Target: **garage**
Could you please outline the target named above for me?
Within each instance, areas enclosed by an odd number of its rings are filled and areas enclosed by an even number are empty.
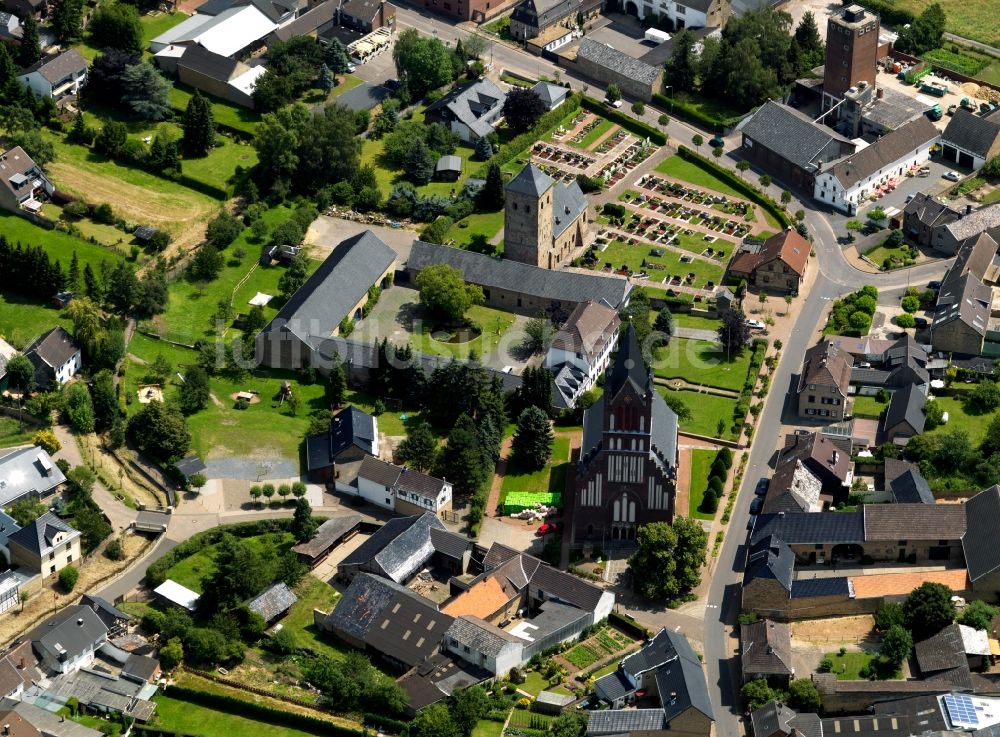
[[[957,161],[957,149],[953,146],[945,144],[942,147],[942,158],[946,160],[953,161]]]
[[[959,152],[958,163],[961,166],[970,168],[974,168],[974,157],[970,154],[963,152]]]

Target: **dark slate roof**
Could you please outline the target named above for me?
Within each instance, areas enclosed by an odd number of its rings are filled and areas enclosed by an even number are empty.
[[[396,483],[396,487],[400,492],[415,493],[425,498],[436,499],[441,492],[446,482],[442,480],[416,470],[404,467]]]
[[[364,478],[384,487],[389,488],[393,487],[402,472],[402,468],[369,455],[364,458],[358,472],[358,478]]]
[[[895,391],[892,396],[885,414],[884,428],[888,430],[904,423],[908,424],[912,429],[914,435],[923,432],[926,417],[923,410],[927,400],[926,396],[917,385],[909,384]]]
[[[932,505],[936,503],[935,498],[927,481],[920,473],[918,469],[914,467],[907,470],[893,479],[888,484],[889,489],[892,493],[895,501],[899,503],[920,503]]]
[[[273,584],[259,595],[249,600],[246,604],[248,609],[260,615],[267,624],[286,613],[299,599],[283,581]]]
[[[677,658],[678,654],[671,632],[661,629],[656,635],[644,644],[642,648],[622,660],[619,669],[633,676],[637,676],[643,673],[657,668]]]
[[[241,65],[239,60],[228,57],[212,52],[197,44],[186,46],[183,54],[177,62],[178,67],[184,67],[216,81],[227,82],[233,78]]]
[[[577,54],[577,60],[584,59],[623,76],[647,85],[654,84],[663,68],[647,64],[607,45],[596,41],[588,37],[584,37],[580,42]]]
[[[568,16],[580,6],[578,0],[526,0],[516,6],[511,16],[512,20],[519,21],[535,28],[544,29]]]
[[[788,544],[774,536],[769,535],[754,542],[748,552],[744,578],[745,585],[755,579],[772,579],[778,581],[786,590],[790,591],[793,585],[795,557]],[[761,521],[758,516],[758,524],[754,530],[755,534]]]
[[[581,448],[581,459],[589,454],[601,443],[603,434],[604,408],[605,396],[603,392],[596,402],[584,411],[583,422],[583,438]]]
[[[701,663],[687,639],[682,633],[670,631],[668,634],[678,655],[676,660],[659,668],[656,673],[656,682],[665,716],[668,722],[693,707],[709,718],[715,720],[705,676]],[[675,693],[677,697],[671,698]]]
[[[575,304],[589,300],[606,302],[617,310],[622,305],[632,288],[627,280],[614,277],[560,270],[549,270],[509,260],[502,260],[469,251],[418,241],[413,242],[408,263],[408,269],[418,271],[431,264],[446,263],[458,269],[466,281],[483,287],[504,289],[512,292]]]
[[[855,153],[836,162],[828,169],[845,189],[849,189],[863,179],[891,165],[910,152],[940,137],[940,133],[927,117],[923,115],[890,132],[871,145]]]
[[[43,448],[31,446],[17,448],[0,450],[0,503],[0,507],[4,507],[16,500],[29,494],[45,495],[67,480],[62,472]],[[5,532],[1,526],[0,531]]]
[[[586,210],[587,204],[586,198],[578,184],[575,180],[568,185],[561,183],[556,183],[553,192],[553,237],[558,237],[575,222],[580,215]]]
[[[335,462],[338,455],[353,446],[365,452],[370,452],[375,438],[375,422],[372,416],[354,406],[349,406],[342,409],[331,418],[331,427],[328,433],[307,438],[307,469],[313,470],[331,465]]]
[[[376,0],[344,0],[342,7],[343,12],[351,17],[370,22],[379,9],[380,3]]]
[[[966,517],[966,530],[962,539],[963,549],[970,580],[974,583],[983,577],[996,571],[1000,566],[1000,545],[996,545],[996,532],[1000,527],[1000,485],[994,485],[969,499],[963,506]]]
[[[446,633],[448,637],[453,639],[463,646],[468,646],[476,653],[482,653],[488,656],[495,657],[512,644],[524,644],[522,640],[477,617],[464,615],[455,619],[451,624]]]
[[[967,662],[964,645],[959,625],[955,623],[949,625],[933,636],[915,644],[914,651],[920,670],[924,674],[966,666]]]
[[[191,454],[174,464],[177,470],[187,479],[198,473],[203,473],[208,469],[205,464],[197,455]]]
[[[753,726],[753,734],[757,737],[769,737],[777,733],[789,734],[792,730],[788,722],[796,716],[795,712],[784,703],[777,701],[771,701],[751,713],[750,720]]]
[[[942,135],[942,144],[950,144],[962,150],[983,158],[987,157],[991,149],[1000,135],[1000,119],[990,119],[979,116],[963,108],[959,108],[948,123]]]
[[[442,529],[432,527],[430,530],[430,537],[433,548],[436,552],[455,559],[461,559],[466,551],[470,550],[473,544],[473,541],[461,535]]]
[[[444,524],[431,512],[420,515],[391,519],[367,540],[341,562],[341,566],[363,565],[372,562],[376,563],[386,575],[398,582],[405,581],[414,573],[430,558],[434,551],[430,530],[434,528],[445,530]]]
[[[130,653],[121,670],[122,677],[130,677],[136,680],[147,682],[156,675],[160,667],[159,661],[151,657]]]
[[[757,144],[777,153],[798,167],[805,169],[815,164],[818,157],[833,140],[850,142],[829,128],[816,123],[802,113],[792,108],[773,101],[767,101],[742,125],[742,133]]]
[[[447,109],[456,119],[480,136],[485,136],[493,131],[493,125],[485,120],[484,116],[503,103],[506,96],[493,81],[484,76],[467,85],[448,94],[426,108],[425,114],[431,114],[443,108]]]
[[[578,577],[547,565],[543,564],[538,566],[530,578],[530,586],[544,591],[546,600],[554,599],[568,603],[585,611],[592,612],[596,609],[604,593],[603,589]]]
[[[793,671],[790,629],[789,624],[765,619],[761,619],[754,623],[741,625],[740,641],[741,645],[741,664],[744,674],[791,675]]]
[[[849,596],[853,593],[848,577],[829,577],[827,578],[803,579],[794,581],[792,585],[790,595],[792,599],[834,596]]]
[[[611,735],[623,735],[633,732],[654,732],[663,730],[667,727],[665,714],[663,709],[627,709],[594,711],[590,713],[587,729],[587,734],[591,737],[607,737]]]
[[[633,326],[629,323],[624,329],[624,333],[620,339],[614,363],[605,382],[605,394],[611,397],[616,396],[627,382],[631,382],[638,394],[643,395],[652,390],[652,373],[645,363]]]
[[[961,218],[962,213],[937,200],[933,196],[923,192],[917,192],[904,209],[904,215],[915,215],[918,221],[929,227]]]
[[[274,332],[284,328],[305,340],[309,337],[324,338],[331,336],[342,320],[391,266],[397,258],[396,253],[369,229],[338,244],[320,266],[285,304],[262,332]]]
[[[87,606],[75,605],[65,607],[30,632],[28,636],[36,650],[42,653],[49,653],[53,658],[58,659],[60,647],[65,650],[67,658],[72,659],[94,649],[94,645],[103,637],[107,635],[108,629],[93,610]]]
[[[556,85],[543,81],[539,81],[532,89],[546,105],[550,109],[565,99],[570,90],[560,85]]]
[[[276,29],[273,34],[278,40],[285,41],[298,36],[308,35],[315,32],[323,26],[334,21],[337,15],[338,3],[334,0],[326,0],[310,10],[302,14],[290,23]]]
[[[208,0],[195,8],[195,12],[202,15],[210,15],[214,16],[234,6],[239,0]]]
[[[634,691],[633,686],[620,668],[601,677],[595,681],[595,687],[609,702],[613,702],[624,697]]]
[[[359,526],[361,521],[361,516],[356,513],[332,518],[321,524],[312,538],[308,541],[295,546],[291,549],[296,553],[310,557],[315,558],[327,550],[333,543],[350,530]]]
[[[752,535],[751,543],[755,545],[759,541],[773,535],[790,544],[863,544],[865,540],[865,527],[863,510],[852,512],[822,513],[787,513],[783,515],[760,515]]]
[[[53,546],[52,542],[58,538],[60,544],[80,535],[80,533],[51,512],[46,512],[27,526],[9,535],[8,540],[16,542],[22,547],[36,555],[40,556],[49,551]]]
[[[84,594],[81,598],[79,604],[89,606],[105,621],[105,617],[101,617],[102,613],[109,619],[128,621],[132,620],[132,616],[125,612],[120,610],[107,600],[99,596],[88,594]]]
[[[58,83],[70,75],[87,70],[88,66],[86,60],[74,49],[69,49],[54,57],[42,58],[31,67],[23,71],[22,75],[38,72],[44,79],[52,84]]]
[[[534,163],[529,163],[506,184],[506,192],[526,195],[530,197],[538,198],[554,185],[554,179],[544,172]]]
[[[60,367],[73,357],[80,349],[75,343],[69,333],[63,327],[55,327],[45,333],[30,344],[23,352],[30,358],[36,356],[49,366],[56,368]]]
[[[866,541],[925,540],[933,540],[942,539],[955,540],[961,539],[966,530],[966,520],[964,510],[961,505],[951,504],[938,505],[919,503],[904,503],[891,505],[869,504],[862,507],[864,517]]]
[[[855,384],[869,386],[884,386],[888,382],[890,375],[890,371],[873,368],[869,368],[851,367],[850,383]]]

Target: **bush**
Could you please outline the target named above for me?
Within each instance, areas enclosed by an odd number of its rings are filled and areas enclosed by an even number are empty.
[[[79,571],[73,566],[68,566],[59,571],[58,578],[61,587],[65,593],[70,593],[75,587],[79,577]]]
[[[903,314],[896,317],[895,321],[897,326],[904,328],[915,328],[915,317],[911,314]]]
[[[123,560],[126,556],[125,548],[122,542],[118,537],[109,542],[104,551],[104,555],[111,560],[116,561]]]
[[[912,296],[906,296],[901,301],[901,307],[908,313],[914,313],[920,308],[920,302],[918,297]]]

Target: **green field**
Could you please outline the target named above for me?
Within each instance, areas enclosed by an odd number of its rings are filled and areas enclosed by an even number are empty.
[[[71,327],[72,323],[61,311],[51,306],[42,304],[22,298],[20,295],[0,293],[0,336],[16,348],[22,349],[28,345],[32,340],[51,328],[60,325],[66,328]]]
[[[973,445],[978,445],[985,435],[986,429],[995,414],[977,415],[967,413],[961,396],[939,396],[934,398],[942,410],[949,415],[948,422],[932,430],[927,431],[927,435],[942,435],[956,429],[964,431],[969,437]]]
[[[679,313],[673,313],[674,323],[676,327],[704,330],[717,331],[721,324],[720,319],[716,318],[690,315],[690,313]]]
[[[24,425],[24,430],[21,429],[21,425],[16,418],[7,416],[0,416],[0,447],[10,447],[29,444],[37,429],[32,425]]]
[[[689,496],[689,517],[707,520],[712,520],[715,515],[700,511],[705,492],[707,490],[709,470],[718,452],[710,449],[692,449],[691,454]]]
[[[549,464],[542,469],[533,471],[520,468],[512,458],[508,459],[506,472],[503,479],[501,490],[501,505],[506,494],[513,491],[564,493],[566,474],[569,458],[569,438],[556,436],[553,441],[552,450],[552,456]]]
[[[207,156],[199,158],[185,158],[181,165],[182,173],[197,181],[225,190],[229,187],[238,167],[249,169],[256,165],[258,160],[256,149],[248,144],[241,143],[225,137],[220,137],[223,145],[214,147]]]
[[[446,241],[454,241],[454,246],[491,254],[495,251],[502,252],[502,245],[495,247],[490,245],[490,242],[504,226],[504,212],[503,210],[493,213],[475,213],[455,223],[446,234]]]
[[[939,2],[946,15],[946,30],[959,36],[972,39],[996,47],[1000,47],[1000,25],[996,21],[996,6],[989,2],[969,2],[969,0],[894,0],[893,5],[918,15],[934,2]]]
[[[321,634],[313,622],[313,610],[318,609],[325,612],[331,611],[340,597],[339,593],[329,585],[308,574],[295,588],[298,600],[282,620],[283,627],[293,635],[296,647],[311,649],[341,660],[349,650],[338,646],[333,639]]]
[[[503,733],[503,723],[491,720],[481,719],[477,723],[472,732],[470,737],[500,737]]]
[[[25,219],[4,211],[0,211],[0,232],[11,242],[20,242],[25,245],[42,245],[50,257],[60,261],[64,270],[68,270],[74,250],[77,254],[81,272],[88,263],[98,273],[102,261],[113,261],[121,258],[121,254],[107,248],[93,244],[59,230],[50,230],[37,225]]]
[[[745,382],[752,353],[747,350],[733,360],[728,360],[718,344],[712,342],[681,338],[674,338],[667,346],[655,349],[653,365],[654,375],[666,379],[681,378],[690,383],[735,390],[740,390]]]
[[[420,335],[411,332],[411,342],[415,350],[430,355],[468,359],[473,351],[481,356],[491,353],[509,328],[514,324],[515,318],[512,314],[480,305],[471,307],[466,314],[467,320],[474,324],[480,332],[478,336],[470,340],[454,343],[438,339],[433,336],[458,335],[455,328],[438,326],[432,323],[422,322]]]
[[[243,134],[250,136],[254,135],[257,123],[261,120],[260,114],[252,110],[220,99],[215,97],[209,96],[212,106],[213,115],[216,122],[234,129]],[[175,83],[170,92],[170,105],[176,111],[182,113],[186,108],[188,102],[193,95],[194,89],[180,83]]]
[[[734,421],[733,414],[738,401],[723,397],[684,390],[674,390],[663,387],[657,388],[665,396],[672,394],[680,397],[691,411],[692,418],[680,421],[680,429],[695,434],[731,440],[736,439],[737,435],[733,430]],[[721,421],[724,429],[720,435],[718,428]]]
[[[141,16],[140,21],[143,31],[143,37],[144,45],[148,47],[151,40],[159,36],[188,18],[188,14],[182,12],[166,13],[158,11]]]
[[[674,276],[684,279],[690,274],[694,274],[694,280],[687,285],[705,289],[709,282],[717,286],[721,283],[724,271],[724,265],[721,261],[717,264],[698,259],[682,262],[680,254],[674,251],[661,248],[662,256],[651,256],[650,251],[657,246],[643,243],[633,245],[615,239],[604,250],[597,253],[597,267],[604,267],[610,264],[613,269],[618,270],[624,266],[630,272],[647,271],[652,282],[663,282],[666,278]],[[662,267],[658,269],[649,268],[650,263]]]
[[[156,694],[153,699],[157,706],[156,726],[165,730],[199,735],[199,737],[232,737],[236,735],[251,735],[265,732],[271,737],[315,737],[310,733],[270,723],[265,723],[223,712],[189,702],[168,697],[162,694]]]

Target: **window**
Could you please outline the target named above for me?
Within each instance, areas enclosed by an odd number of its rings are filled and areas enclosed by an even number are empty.
[[[824,545],[822,544],[815,544],[815,546],[814,546],[816,550],[822,550],[824,549]]]
[[[813,403],[817,400],[816,399],[815,395],[809,395],[808,397],[808,401],[812,403]]]
[[[50,573],[55,573],[56,569],[56,567],[57,566],[53,565],[51,566],[50,567]]]
[[[54,560],[55,555],[54,551],[52,552],[51,553],[50,551],[49,560]]]
[[[900,547],[904,547],[907,545],[907,541],[905,540],[900,540],[898,544],[899,544]]]

